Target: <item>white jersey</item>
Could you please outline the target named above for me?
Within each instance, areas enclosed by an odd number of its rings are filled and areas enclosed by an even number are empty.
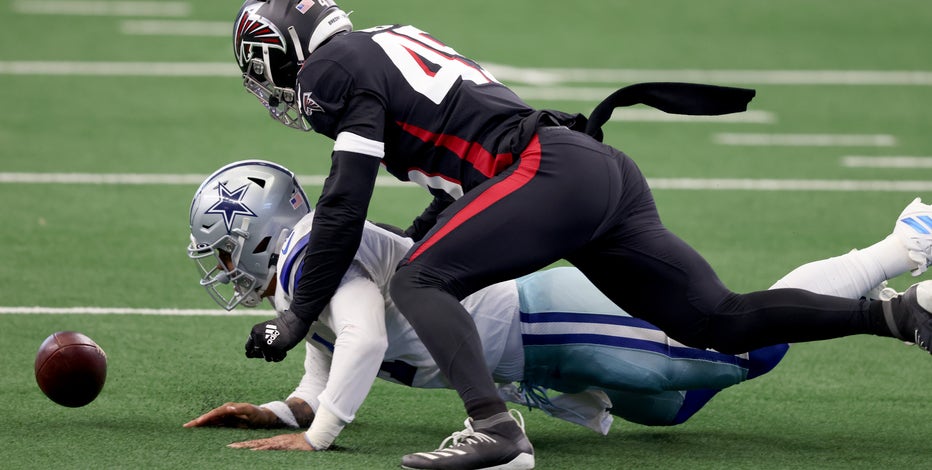
[[[410,325],[397,309],[389,296],[389,283],[397,265],[412,245],[412,241],[367,222],[355,258],[330,303],[310,329],[306,339],[305,374],[300,384],[290,396],[304,399],[316,412],[321,405],[345,423],[352,421],[377,376],[401,384],[423,388],[445,388],[449,385]],[[463,304],[473,317],[483,343],[486,363],[496,380],[502,382],[520,381],[523,375],[523,360],[517,287],[514,281],[507,281],[486,288],[464,299]],[[297,281],[301,276],[304,253],[308,242],[313,216],[311,212],[298,223],[282,248],[277,267],[278,284],[273,304],[279,313],[289,308]]]

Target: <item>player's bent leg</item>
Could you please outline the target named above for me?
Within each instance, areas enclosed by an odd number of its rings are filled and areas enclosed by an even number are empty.
[[[578,270],[571,268],[554,268],[521,278],[517,280],[525,355],[525,382],[567,393],[573,393],[592,388],[648,393],[693,389],[720,389],[763,374],[773,368],[787,350],[784,344],[745,354],[733,355],[688,347],[670,338],[655,326],[641,319],[632,318],[608,299]]]
[[[487,368],[478,331],[472,318],[456,297],[451,294],[442,276],[433,274],[422,266],[409,264],[398,268],[390,283],[390,294],[397,307],[402,312],[451,384],[459,393],[468,414],[480,419],[506,411],[505,403],[501,401]]]
[[[610,413],[633,423],[648,426],[672,426],[681,424],[689,419],[709,402],[720,390],[716,389],[701,390],[671,391],[653,394],[646,394],[624,391],[606,391],[613,404]]]
[[[683,407],[687,391],[669,391],[648,394],[621,390],[606,390],[605,392],[611,401],[612,407],[609,411],[613,415],[633,423],[648,426],[666,426],[677,424],[675,420]]]

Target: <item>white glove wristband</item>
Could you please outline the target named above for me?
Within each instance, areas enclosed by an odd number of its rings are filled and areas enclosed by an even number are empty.
[[[319,406],[312,423],[305,435],[305,440],[316,450],[323,450],[329,447],[346,424],[324,406]]]
[[[298,428],[299,426],[293,413],[289,406],[284,401],[275,401],[260,405],[260,407],[265,408],[271,411],[286,425],[291,428]]]

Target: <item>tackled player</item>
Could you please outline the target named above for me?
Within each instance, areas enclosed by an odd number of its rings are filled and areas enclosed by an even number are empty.
[[[644,425],[675,425],[687,420],[721,389],[769,372],[781,359],[789,346],[782,344],[735,355],[686,347],[643,320],[632,318],[612,303],[574,268],[555,268],[493,285],[464,299],[463,304],[472,317],[483,340],[483,356],[505,400],[542,409],[546,413],[607,434],[614,415]],[[395,266],[414,243],[390,229],[366,222],[361,243],[332,300],[306,335],[305,374],[288,398],[259,405],[229,401],[186,423],[185,427],[218,426],[265,428],[309,428],[305,432],[230,444],[241,448],[326,450],[346,425],[353,420],[376,377],[414,387],[431,388],[451,386],[388,294]],[[201,284],[224,309],[255,306],[267,297],[281,315],[288,311],[304,268],[301,263],[315,230],[305,194],[290,170],[271,162],[254,160],[231,163],[212,174],[198,189],[191,206],[189,255],[201,268]],[[845,297],[878,296],[884,281],[916,267],[903,242],[912,230],[907,223],[897,222],[892,235],[865,249],[801,266],[776,283],[780,287],[798,287]],[[899,218],[932,213],[931,208],[915,200]]]

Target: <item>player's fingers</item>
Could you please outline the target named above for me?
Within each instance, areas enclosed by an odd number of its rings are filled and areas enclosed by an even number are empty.
[[[243,441],[241,442],[235,442],[227,445],[227,447],[232,448],[250,448],[249,444],[253,441]]]
[[[245,345],[245,354],[247,358],[262,358],[263,354],[262,350],[257,344],[251,333]]]
[[[267,445],[265,442],[268,439],[259,439],[255,440],[251,440],[231,443],[226,447],[243,449],[262,450],[261,448]]]
[[[239,421],[238,417],[243,413],[243,404],[237,403],[227,403],[204,414],[184,425],[184,427],[217,426],[221,426],[235,424]]]

